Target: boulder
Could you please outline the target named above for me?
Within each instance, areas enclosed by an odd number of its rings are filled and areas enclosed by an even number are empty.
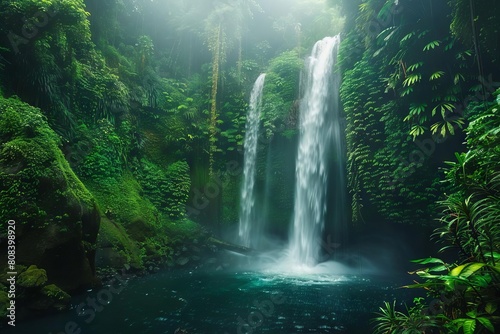
[[[43,286],[47,281],[47,272],[43,269],[39,269],[36,265],[32,265],[25,271],[19,275],[16,282],[18,286],[25,288],[38,288]]]
[[[94,261],[94,248],[100,224],[100,215],[94,198],[74,173],[61,151],[60,138],[49,126],[45,117],[40,110],[14,98],[6,99],[0,96],[0,201],[3,209],[0,213],[0,230],[7,231],[6,223],[10,220],[15,220],[16,242],[16,261],[21,264],[33,264],[45,269],[52,282],[67,290],[93,285],[95,272]],[[0,252],[1,259],[7,258],[6,247],[1,247]],[[6,268],[0,268],[3,273]]]

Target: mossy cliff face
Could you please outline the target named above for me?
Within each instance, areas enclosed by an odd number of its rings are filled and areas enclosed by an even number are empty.
[[[40,110],[32,107],[16,99],[5,99],[0,97],[0,201],[3,205],[0,215],[1,230],[6,232],[6,225],[9,220],[16,221],[16,261],[20,264],[34,264],[46,270],[52,282],[66,290],[70,290],[92,284],[94,276],[94,247],[100,223],[100,215],[94,198],[73,172],[59,148],[59,138],[50,128]],[[0,261],[0,267],[5,267],[7,256],[3,254]],[[1,247],[1,252],[5,253],[7,247]]]

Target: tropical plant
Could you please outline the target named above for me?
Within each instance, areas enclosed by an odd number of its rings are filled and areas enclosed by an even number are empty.
[[[440,333],[462,333],[466,334],[496,332],[500,325],[500,201],[500,153],[497,133],[500,126],[499,104],[495,103],[490,107],[474,116],[466,131],[469,152],[461,154],[456,153],[457,162],[450,162],[446,175],[454,190],[446,199],[440,202],[444,208],[440,220],[441,225],[434,233],[444,245],[440,252],[455,250],[457,260],[453,263],[448,263],[438,258],[430,258],[412,261],[426,267],[414,271],[423,281],[405,287],[422,288],[427,291],[428,305],[423,313],[417,308],[412,308],[403,313],[396,311],[387,302],[376,320],[378,333],[405,333],[407,320],[413,316],[425,320],[417,329],[417,333],[426,332],[429,326],[427,321],[438,328]]]

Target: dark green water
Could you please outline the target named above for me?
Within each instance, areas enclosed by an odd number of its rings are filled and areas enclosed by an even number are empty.
[[[73,309],[65,313],[34,320],[25,323],[19,322],[14,331],[7,329],[6,333],[114,333],[118,334],[137,333],[173,333],[180,327],[190,334],[219,334],[262,333],[283,334],[306,333],[371,333],[370,319],[383,301],[397,299],[411,301],[408,291],[395,288],[408,283],[408,277],[401,279],[367,276],[316,274],[285,274],[254,272],[230,272],[222,271],[208,272],[179,270],[159,273],[147,277],[130,279],[123,284],[89,292],[74,302]],[[101,298],[96,307],[88,301],[97,297]]]

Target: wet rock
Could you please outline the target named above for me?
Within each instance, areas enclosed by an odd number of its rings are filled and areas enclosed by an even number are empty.
[[[47,272],[43,269],[39,269],[36,265],[32,265],[24,272],[20,274],[17,280],[17,284],[21,287],[28,288],[34,288],[43,286],[47,281]]]
[[[177,259],[176,264],[181,265],[179,266],[183,266],[185,265],[189,262],[189,258],[185,257],[180,257],[182,258]]]
[[[71,301],[71,296],[54,284],[49,285],[45,286],[41,289],[39,298],[30,304],[30,308],[36,310],[56,310],[60,311],[68,309]]]

